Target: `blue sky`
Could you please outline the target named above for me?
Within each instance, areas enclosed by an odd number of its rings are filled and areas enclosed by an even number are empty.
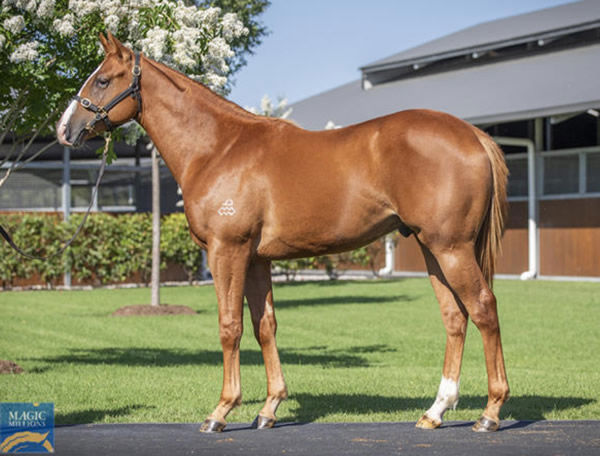
[[[248,65],[235,75],[236,82],[229,98],[242,106],[258,106],[263,95],[268,93],[271,98],[286,97],[291,103],[359,78],[358,67],[475,24],[570,2],[565,0],[272,0],[272,4],[261,19],[271,32],[248,60]]]

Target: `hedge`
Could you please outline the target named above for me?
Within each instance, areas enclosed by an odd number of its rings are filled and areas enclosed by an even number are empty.
[[[98,213],[90,216],[79,235],[63,255],[53,257],[46,261],[25,259],[19,255],[4,241],[0,239],[0,281],[3,288],[11,288],[20,279],[38,278],[49,287],[59,283],[68,264],[70,264],[73,280],[99,285],[135,279],[148,284],[151,271],[151,246],[152,242],[151,213],[113,215]],[[68,222],[63,222],[59,214],[25,214],[0,214],[0,222],[11,235],[17,245],[30,254],[46,257],[59,250],[65,240],[69,239],[81,221],[83,214],[73,214]],[[185,272],[190,283],[202,270],[202,251],[191,239],[185,215],[180,212],[162,217],[161,226],[161,254],[162,268],[166,268],[167,264],[178,264]],[[291,280],[299,269],[324,268],[332,280],[337,277],[339,269],[354,264],[369,266],[375,271],[374,259],[382,248],[382,243],[378,242],[354,251],[337,255],[274,262],[275,269],[284,273]]]
[[[97,285],[122,282],[133,277],[146,284],[150,279],[152,235],[151,214],[146,213],[117,215],[98,213],[89,217],[81,232],[67,251],[61,256],[56,256],[46,261],[25,259],[12,250],[7,243],[0,241],[0,280],[4,288],[11,288],[17,280],[37,277],[50,287],[62,278],[67,264],[71,265],[73,279]],[[60,249],[66,239],[70,238],[84,215],[73,214],[68,222],[63,222],[59,215],[35,214],[0,215],[0,222],[12,236],[16,244],[31,254],[45,257]],[[183,214],[172,214],[163,218],[161,225],[161,268],[172,263],[180,265],[186,272],[189,280],[193,280],[202,267],[202,252],[190,238],[186,219]]]

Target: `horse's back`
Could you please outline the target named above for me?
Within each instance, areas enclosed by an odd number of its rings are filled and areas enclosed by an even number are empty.
[[[489,162],[472,126],[450,115],[426,110],[401,112],[337,130],[320,132],[308,132],[289,125],[281,126],[262,169],[269,181],[262,246],[264,253],[277,256],[298,255],[348,249],[368,242],[394,229],[399,229],[405,234],[426,229],[433,219],[438,227],[447,219],[484,211],[489,193]]]

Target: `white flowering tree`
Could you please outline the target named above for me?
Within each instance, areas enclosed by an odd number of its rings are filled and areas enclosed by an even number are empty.
[[[267,30],[255,19],[269,4],[269,0],[198,0],[194,3],[168,0],[1,0],[0,19],[0,148],[0,165],[10,162],[10,166],[0,178],[0,187],[13,170],[22,165],[21,159],[39,135],[55,136],[51,130],[58,114],[102,59],[102,52],[98,39],[99,33],[109,31],[127,45],[140,50],[147,56],[175,68],[216,91],[225,94],[229,87],[229,77],[245,63],[244,54],[252,51]],[[52,141],[28,159],[34,158],[56,142]],[[153,274],[153,289],[158,287],[157,274]]]
[[[290,106],[289,108],[287,99],[279,96],[276,103],[270,98],[268,94],[264,94],[261,100],[260,108],[250,107],[245,107],[246,110],[255,114],[264,116],[269,117],[274,117],[278,118],[287,119],[293,110]]]
[[[2,0],[0,15],[0,144],[3,148],[0,164],[10,162],[16,165],[26,153],[38,135],[49,135],[57,116],[102,58],[98,37],[100,32],[110,31],[126,44],[143,52],[149,57],[174,67],[218,92],[226,93],[228,89],[228,77],[243,64],[243,54],[251,51],[266,31],[255,21],[255,15],[261,13],[268,5],[268,0],[227,0],[199,1],[195,4],[166,0]],[[247,27],[234,12],[226,8],[240,8]],[[0,179],[0,185],[10,172],[10,168]],[[223,9],[212,6],[222,4]]]

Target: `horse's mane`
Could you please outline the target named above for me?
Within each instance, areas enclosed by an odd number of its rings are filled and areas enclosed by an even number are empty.
[[[187,90],[197,91],[201,91],[203,98],[210,98],[212,103],[218,105],[221,109],[225,109],[230,112],[238,116],[242,116],[249,120],[255,121],[268,119],[272,120],[274,119],[257,115],[250,112],[231,101],[214,92],[203,84],[168,66],[145,57],[146,62],[148,63],[166,79],[180,91],[183,92]],[[290,121],[286,121],[293,125],[297,125]]]

